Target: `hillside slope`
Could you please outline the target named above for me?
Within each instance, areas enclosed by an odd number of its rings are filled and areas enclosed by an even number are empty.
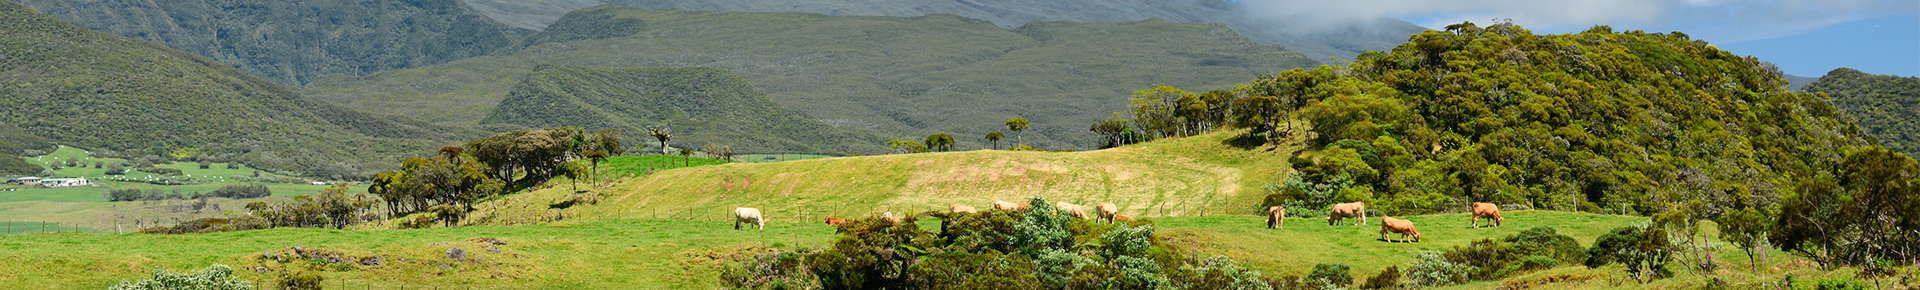
[[[936,133],[954,134],[963,149],[988,147],[979,138],[989,132],[1005,130],[1004,121],[1017,115],[1033,120],[1033,129],[1023,133],[1029,143],[1048,148],[1084,148],[1093,138],[1084,125],[1120,108],[1129,94],[1141,84],[1161,83],[1185,87],[1226,89],[1242,78],[1317,64],[1297,53],[1274,46],[1256,44],[1220,25],[1152,21],[1115,23],[1036,23],[1017,29],[1004,29],[983,21],[948,15],[918,17],[832,16],[798,13],[719,13],[602,6],[576,12],[561,20],[569,29],[551,28],[535,38],[571,41],[534,45],[511,55],[481,57],[422,68],[390,71],[363,77],[330,78],[308,86],[307,93],[380,113],[419,116],[435,123],[477,124],[535,64],[616,67],[718,67],[743,76],[776,103],[836,127],[852,129],[887,138],[919,138]]]
[[[384,70],[434,64],[485,54],[509,46],[531,30],[510,27],[494,21],[456,0],[340,0],[300,1],[178,0],[158,1],[135,0],[18,0],[21,4],[98,31],[163,43],[173,48],[205,56],[283,85],[300,86],[327,74],[363,75]]]
[[[0,1],[0,58],[0,91],[0,124],[8,124],[61,144],[100,150],[131,150],[129,155],[168,155],[178,158],[209,157],[222,160],[240,160],[252,167],[290,171],[324,177],[357,177],[376,168],[392,166],[400,155],[437,145],[444,140],[461,140],[478,134],[469,130],[438,126],[400,118],[366,114],[307,97],[292,90],[203,57],[165,47],[157,43],[114,36],[73,25],[12,2]]]
[[[881,152],[881,141],[871,135],[857,134],[835,128],[780,107],[739,76],[721,69],[701,68],[604,68],[543,66],[526,76],[482,124],[511,124],[535,128],[573,126],[596,130],[603,128],[616,128],[633,135],[632,139],[651,140],[642,134],[651,126],[670,127],[678,137],[671,142],[679,147],[699,148],[707,144],[727,145],[739,149],[768,152]]]
[[[1869,74],[1849,68],[1839,68],[1803,87],[1802,91],[1810,93],[1824,93],[1838,109],[1853,117],[1863,131],[1875,137],[1880,144],[1890,149],[1912,156],[1920,155],[1920,78]]]
[[[608,0],[602,2],[632,7],[656,9],[678,9],[720,12],[801,12],[831,15],[854,15],[911,17],[935,14],[951,14],[990,21],[1001,27],[1013,28],[1035,21],[1102,22],[1137,21],[1151,19],[1178,22],[1221,22],[1262,44],[1274,44],[1305,53],[1313,60],[1324,61],[1331,57],[1349,59],[1364,51],[1389,49],[1426,28],[1396,19],[1381,18],[1371,21],[1333,25],[1321,23],[1312,24],[1276,18],[1240,6],[1237,2],[1218,0],[1044,0],[864,0],[854,1],[832,0],[760,1],[743,0]],[[586,2],[603,3],[591,0],[555,0],[521,1],[465,0],[470,5],[487,12],[488,16],[510,22],[523,23],[530,19],[546,19],[540,26],[552,23],[564,10],[534,8],[539,7],[568,7]]]

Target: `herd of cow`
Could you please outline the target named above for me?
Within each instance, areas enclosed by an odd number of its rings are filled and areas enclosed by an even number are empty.
[[[1059,202],[1054,205],[1054,212],[1068,214],[1078,218],[1103,220],[1111,224],[1116,220],[1133,221],[1133,219],[1118,213],[1118,207],[1112,203],[1097,203],[1094,208],[1096,215],[1090,216],[1084,206],[1063,202]],[[1421,238],[1412,221],[1382,216],[1381,239],[1390,242],[1397,242],[1388,238],[1389,233],[1400,234],[1400,241],[1418,242]],[[1327,216],[1328,225],[1337,225],[1340,221],[1348,219],[1358,219],[1358,225],[1366,225],[1365,205],[1361,202],[1334,204]],[[1495,227],[1500,226],[1505,219],[1501,216],[1499,207],[1492,203],[1476,203],[1471,203],[1472,226],[1477,229],[1480,219],[1489,219]],[[757,208],[736,208],[734,212],[736,214],[735,229],[740,230],[743,223],[755,226],[758,229],[764,229],[766,219]],[[1268,229],[1283,229],[1286,215],[1286,208],[1281,206],[1268,207],[1267,225]],[[1012,203],[1004,201],[995,201],[992,207],[996,210],[1018,211],[1030,210],[1032,206],[1024,203]],[[949,207],[949,213],[979,213],[974,207],[956,204]],[[830,225],[837,225],[848,222],[844,219],[828,217],[823,221]],[[897,222],[901,220],[890,212],[885,212],[881,217]]]

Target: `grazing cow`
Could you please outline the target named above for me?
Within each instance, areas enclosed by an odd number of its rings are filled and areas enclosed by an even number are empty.
[[[1472,203],[1473,228],[1478,228],[1478,221],[1483,218],[1489,219],[1493,222],[1495,227],[1499,226],[1503,223],[1504,219],[1501,215],[1499,207],[1495,204],[1491,203],[1477,203]]]
[[[759,229],[764,230],[764,226],[766,221],[759,210],[754,208],[736,208],[734,212],[736,216],[735,230],[741,229],[741,223],[747,223],[755,226]]]
[[[1327,218],[1330,225],[1335,225],[1338,220],[1357,217],[1360,221],[1359,225],[1365,225],[1365,211],[1363,202],[1354,202],[1350,203],[1334,204]]]
[[[974,207],[962,205],[955,204],[955,205],[950,206],[950,213],[977,213],[977,211]]]
[[[1056,211],[1066,213],[1078,218],[1086,219],[1090,219],[1083,206],[1062,202],[1057,202],[1055,206]]]
[[[1284,229],[1284,220],[1286,216],[1286,209],[1282,206],[1273,206],[1268,209],[1267,227],[1270,229]]]
[[[830,225],[834,225],[836,226],[848,222],[844,219],[842,219],[829,217],[824,220],[826,224]]]
[[[1113,223],[1118,209],[1115,204],[1103,202],[1095,205],[1098,213],[1098,217],[1105,220],[1109,223]]]
[[[1118,214],[1114,215],[1115,219],[1124,221],[1133,222],[1135,221],[1135,219],[1122,215],[1117,215]]]
[[[995,210],[1017,210],[1021,208],[1018,204],[1009,202],[996,200],[993,205]]]
[[[1388,233],[1396,233],[1401,234],[1402,241],[1411,237],[1411,242],[1416,242],[1420,241],[1421,237],[1420,233],[1416,230],[1412,221],[1387,217],[1383,217],[1381,224],[1382,225],[1381,234],[1381,239],[1387,239],[1390,243],[1395,241],[1387,238]]]

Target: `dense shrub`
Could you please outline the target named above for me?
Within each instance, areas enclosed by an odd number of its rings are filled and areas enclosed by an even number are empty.
[[[250,290],[255,288],[244,280],[233,278],[233,269],[225,265],[215,264],[207,268],[193,273],[175,273],[156,268],[153,273],[153,277],[145,280],[130,282],[126,281],[108,286],[112,290],[168,290],[183,289],[206,290]]]
[[[1303,280],[1310,285],[1317,285],[1321,288],[1345,287],[1353,283],[1353,278],[1350,273],[1349,266],[1344,264],[1334,263],[1322,263],[1315,265],[1313,269]]]
[[[1586,253],[1572,237],[1558,234],[1552,227],[1536,227],[1499,240],[1485,239],[1473,242],[1465,246],[1457,246],[1442,255],[1449,261],[1472,267],[1470,278],[1474,280],[1495,280],[1524,272],[1545,269],[1560,265],[1578,264],[1585,261]]]
[[[272,195],[271,189],[263,185],[228,185],[208,193],[193,192],[184,194],[176,190],[168,192],[155,188],[145,190],[133,189],[119,189],[109,191],[109,201],[175,200],[198,199],[217,197],[236,199],[268,197]]]
[[[1194,258],[1154,237],[1151,223],[1115,224],[1097,223],[1046,210],[1020,212],[996,210],[975,214],[924,213],[903,218],[898,222],[876,217],[851,220],[838,228],[843,235],[825,250],[762,254],[722,272],[722,280],[728,287],[753,289],[1067,289],[1272,289],[1258,271],[1243,270],[1226,257]],[[918,224],[939,218],[942,228],[937,232],[922,230]],[[1035,197],[1029,204],[1051,204]]]
[[[1591,269],[1618,262],[1625,265],[1629,273],[1637,280],[1644,282],[1672,276],[1672,271],[1666,267],[1666,263],[1673,257],[1673,248],[1664,228],[1641,224],[1637,225],[1617,228],[1599,237],[1588,251],[1588,257],[1584,264]]]
[[[1396,289],[1400,288],[1402,276],[1397,266],[1390,266],[1372,277],[1367,279],[1359,288],[1372,290],[1383,289]]]
[[[153,167],[151,168],[146,168],[140,169],[140,171],[157,175],[170,176],[174,176],[181,175],[182,171],[177,169],[165,168]]]
[[[229,218],[218,218],[212,217],[196,219],[182,222],[174,226],[168,227],[153,227],[141,230],[142,233],[157,234],[186,234],[252,230],[272,228],[269,221],[263,218],[249,215],[242,215]]]
[[[1408,282],[1416,286],[1429,287],[1437,287],[1465,283],[1469,281],[1469,276],[1475,269],[1471,266],[1448,261],[1441,252],[1433,251],[1424,251],[1415,255],[1416,261],[1408,265],[1406,274]]]

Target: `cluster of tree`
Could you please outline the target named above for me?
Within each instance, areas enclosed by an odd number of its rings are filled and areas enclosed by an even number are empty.
[[[273,227],[296,227],[343,228],[350,225],[382,218],[380,214],[369,210],[381,200],[364,194],[348,194],[346,184],[336,184],[317,194],[296,196],[291,201],[275,203],[257,201],[246,205],[252,216],[263,218]]]
[[[466,143],[464,147],[442,147],[432,159],[410,158],[405,161],[401,169],[375,175],[367,191],[379,196],[386,203],[389,216],[401,216],[418,212],[433,212],[433,218],[450,225],[457,224],[477,201],[539,184],[556,177],[567,177],[575,184],[583,180],[593,180],[596,187],[599,179],[598,165],[609,157],[625,153],[620,130],[606,129],[589,134],[578,128],[560,127],[537,130],[521,130],[504,133]]]
[[[38,165],[26,162],[24,159],[3,153],[0,153],[0,176],[17,176],[34,175],[40,173],[47,168]]]
[[[108,196],[110,201],[178,200],[199,199],[214,197],[236,199],[268,197],[272,195],[271,189],[263,185],[229,185],[204,194],[197,191],[183,194],[179,189],[168,192],[155,188],[145,190],[135,189],[119,189],[109,191]]]
[[[1401,215],[1459,210],[1471,202],[1520,203],[1543,209],[1647,214],[1694,206],[1690,220],[1711,219],[1737,208],[1773,206],[1806,179],[1835,172],[1843,156],[1873,144],[1836,109],[1816,95],[1786,91],[1778,68],[1753,58],[1735,55],[1679,33],[1616,32],[1604,25],[1571,35],[1538,35],[1508,22],[1482,27],[1465,23],[1419,34],[1392,51],[1362,54],[1350,65],[1288,70],[1229,90],[1195,94],[1164,87],[1138,91],[1127,119],[1116,118],[1093,125],[1113,145],[1137,141],[1135,133],[1152,138],[1185,135],[1222,126],[1247,130],[1234,144],[1255,145],[1305,137],[1310,148],[1294,156],[1295,174],[1273,187],[1272,204],[1315,198],[1314,205],[1361,201],[1388,214]]]
[[[1912,101],[1920,98],[1920,77],[1904,77],[1885,75],[1874,75],[1848,68],[1839,68],[1805,86],[1801,91],[1827,96],[1836,108],[1852,116],[1862,130],[1871,135],[1882,145],[1895,151],[1910,155],[1920,154],[1920,104]]]
[[[722,280],[734,289],[813,289],[919,289],[924,288],[983,289],[1270,289],[1274,286],[1258,271],[1244,269],[1225,257],[1200,258],[1155,236],[1152,225],[1109,224],[1097,223],[1048,210],[1029,211],[989,211],[973,214],[924,213],[897,221],[876,217],[853,220],[838,227],[842,235],[829,248],[817,251],[773,253],[744,262],[743,267],[731,267],[723,271]],[[931,217],[942,219],[938,231],[928,231],[917,225]],[[1034,197],[1030,204],[1050,204],[1046,200]]]

